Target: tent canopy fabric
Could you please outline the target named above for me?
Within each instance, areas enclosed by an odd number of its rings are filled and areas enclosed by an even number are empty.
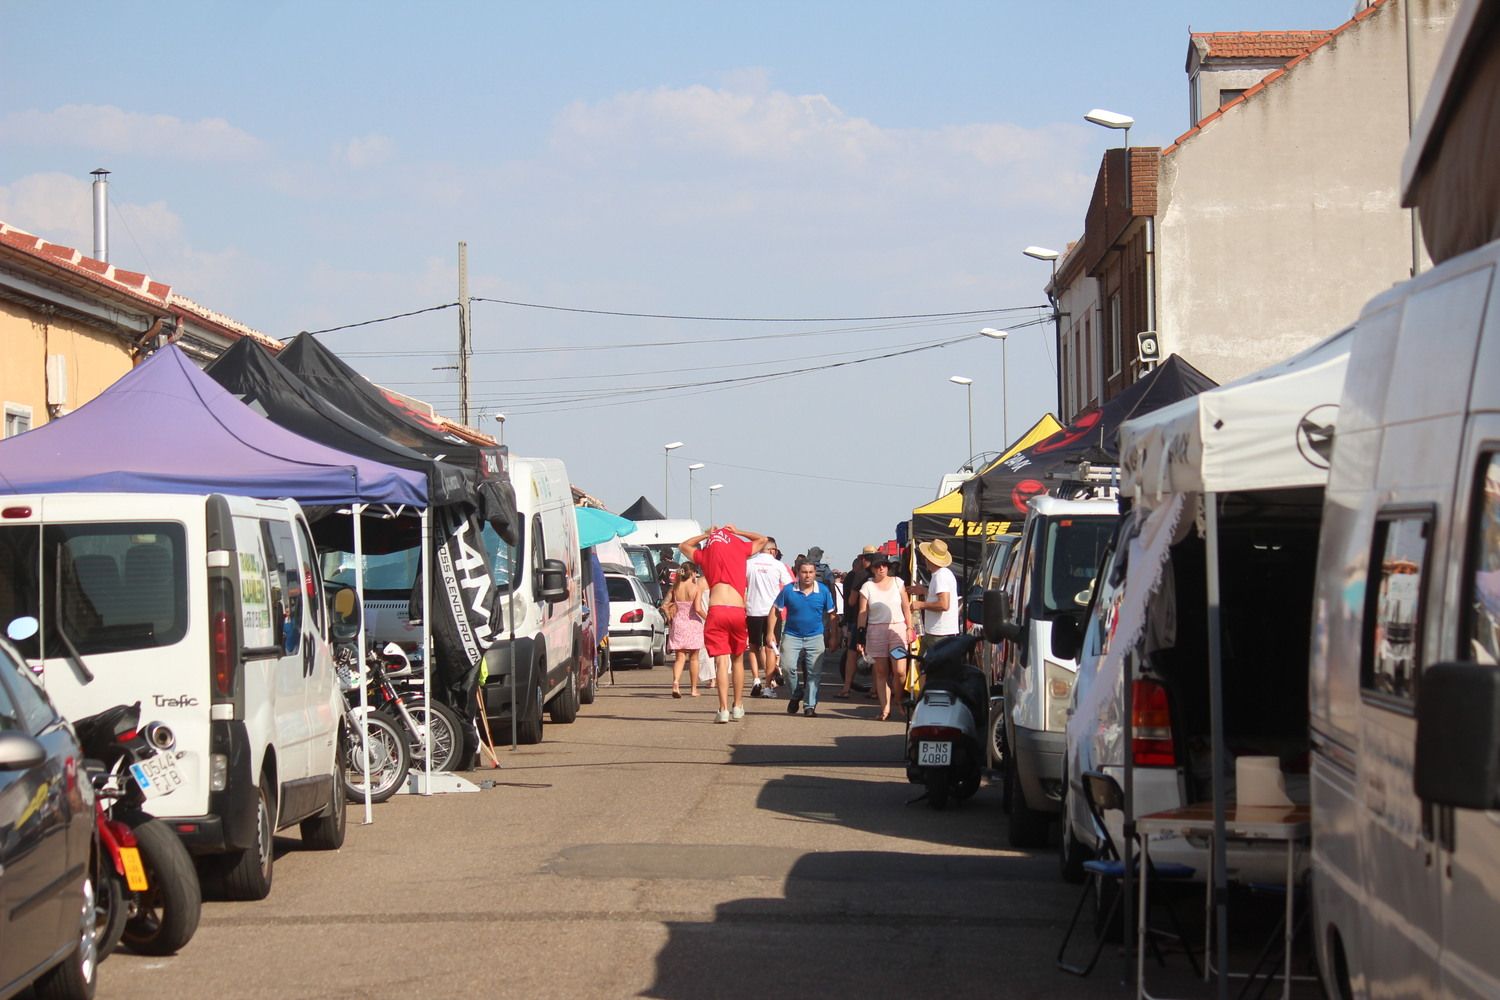
[[[648,501],[646,497],[642,496],[619,516],[634,521],[655,521],[664,520],[665,516]]]
[[[421,472],[427,477],[429,502],[434,506],[452,503],[475,504],[474,474],[457,466],[438,461],[390,439],[353,418],[311,389],[289,370],[276,364],[272,355],[261,345],[247,338],[238,341],[204,370],[207,374],[247,406],[281,426],[311,440],[399,468]]]
[[[1227,492],[1325,485],[1331,457],[1335,427],[1353,333],[1351,328],[1299,354],[1236,381],[1124,422],[1120,431],[1123,488],[1146,506],[1155,506],[1164,495],[1181,492]]]
[[[1049,478],[1084,461],[1112,464],[1118,460],[1118,430],[1125,420],[1150,412],[1213,387],[1217,384],[1178,355],[1171,355],[1154,370],[1109,401],[1075,417],[1073,421],[1047,439],[995,464],[961,486],[966,520],[978,520],[1023,517],[1031,498],[1049,492]]]
[[[426,476],[325,447],[291,432],[253,412],[195,366],[176,346],[169,346],[159,350],[77,411],[0,444],[0,492],[105,492],[226,493],[263,498],[290,497],[310,506],[362,503],[426,505]]]
[[[580,548],[587,548],[598,545],[611,539],[626,535],[635,530],[635,522],[599,508],[574,507],[578,530],[578,543]]]
[[[514,491],[508,476],[503,448],[477,446],[453,434],[429,416],[409,408],[394,394],[386,393],[343,362],[310,334],[303,333],[294,338],[277,357],[277,364],[297,375],[310,389],[360,423],[371,428],[387,438],[424,455],[462,467],[477,476],[475,502],[481,518],[491,523],[502,537],[514,545],[518,540],[518,518]]]

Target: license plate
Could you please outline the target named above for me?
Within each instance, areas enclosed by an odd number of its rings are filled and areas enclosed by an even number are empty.
[[[128,888],[134,892],[144,892],[150,887],[140,856],[138,847],[120,847],[119,849]]]
[[[183,780],[173,757],[167,755],[159,754],[142,762],[131,764],[130,771],[147,799],[169,794],[174,791],[181,785]]]
[[[939,767],[951,765],[952,744],[948,742],[928,741],[920,741],[919,747],[918,765],[924,767],[932,766]]]

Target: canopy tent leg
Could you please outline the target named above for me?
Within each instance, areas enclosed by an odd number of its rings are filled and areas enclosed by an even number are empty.
[[[364,680],[364,659],[366,642],[365,590],[362,533],[362,523],[366,505],[356,503],[352,508],[354,523],[354,544],[356,591],[360,609],[357,647],[354,664],[355,682],[359,690],[362,761],[364,784],[364,825],[373,824],[369,750],[370,732],[368,723],[369,713],[367,686]]]
[[[516,698],[516,665],[515,652],[516,646],[514,597],[517,584],[517,575],[516,554],[520,539],[517,543],[509,546],[509,584],[507,594],[507,614],[509,679],[511,712],[511,749],[513,753],[518,747],[518,704]]]
[[[431,516],[429,507],[421,511],[421,563],[423,567],[422,608],[423,694],[428,703],[424,736],[425,778],[422,795],[430,795],[432,782],[432,759],[431,732],[434,709],[435,693],[431,684],[432,662],[430,643],[430,585],[431,577],[427,570],[432,558]]]
[[[1226,749],[1224,739],[1222,661],[1222,632],[1218,494],[1206,492],[1203,496],[1206,527],[1207,622],[1209,655],[1211,732],[1212,736],[1212,790],[1214,825],[1212,848],[1212,876],[1216,946],[1219,956],[1219,973],[1216,979],[1216,994],[1219,1000],[1226,1000],[1228,993],[1228,946],[1226,844],[1225,838],[1227,805],[1226,792]]]

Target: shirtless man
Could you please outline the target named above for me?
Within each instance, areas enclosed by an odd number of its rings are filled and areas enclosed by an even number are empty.
[[[749,557],[762,551],[767,543],[766,536],[724,525],[683,541],[679,546],[682,553],[700,567],[709,586],[709,608],[704,627],[704,648],[707,655],[714,657],[716,665],[716,685],[719,706],[715,721],[720,724],[743,718],[744,656],[748,643],[745,595],[747,585],[746,566]],[[730,699],[731,674],[733,682],[732,707]]]

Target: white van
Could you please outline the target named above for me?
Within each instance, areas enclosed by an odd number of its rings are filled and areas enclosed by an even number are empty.
[[[491,555],[501,629],[497,643],[484,655],[488,675],[483,688],[487,712],[493,719],[511,717],[510,634],[515,634],[517,740],[524,744],[542,741],[544,707],[554,723],[571,723],[577,717],[581,693],[596,683],[583,631],[582,598],[586,568],[581,558],[570,481],[561,459],[512,457],[509,471],[516,496],[521,539],[514,551],[488,526],[483,535]],[[513,558],[517,570],[514,581],[510,575]],[[502,731],[495,731],[496,739],[505,739]],[[512,603],[514,608],[514,630],[511,626]]]
[[[1003,726],[1004,760],[1004,801],[1008,816],[1008,838],[1012,847],[1039,847],[1047,841],[1051,820],[1060,814],[1067,718],[1077,666],[1075,649],[1063,654],[1053,648],[1053,623],[1064,616],[1080,624],[1091,596],[1096,571],[1119,515],[1116,499],[1063,499],[1044,495],[1032,499],[1022,534],[1009,557],[998,589],[987,592],[982,603],[986,639],[997,644],[991,658],[1003,675],[1003,702],[991,704],[1003,713],[1003,724],[992,719],[991,727]]]
[[[0,620],[37,616],[43,628],[21,650],[34,665],[40,661],[45,687],[60,711],[75,719],[139,700],[143,720],[165,723],[175,735],[175,765],[182,784],[170,794],[147,801],[150,813],[169,822],[192,853],[210,858],[230,898],[259,899],[271,890],[274,831],[300,822],[304,841],[323,850],[339,847],[344,837],[344,799],[336,757],[341,698],[333,669],[323,586],[309,530],[297,503],[225,496],[73,493],[0,497]]]

